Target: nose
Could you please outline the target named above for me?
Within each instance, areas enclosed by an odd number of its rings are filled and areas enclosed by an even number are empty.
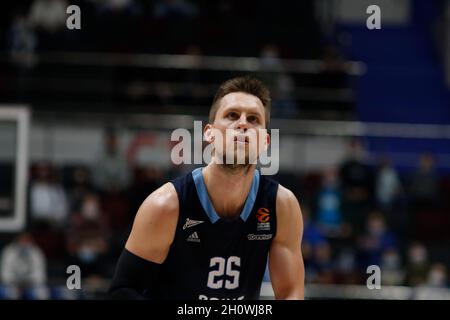
[[[244,131],[244,132],[247,131],[248,127],[247,116],[245,113],[242,113],[238,121],[237,125],[237,129],[240,129]]]

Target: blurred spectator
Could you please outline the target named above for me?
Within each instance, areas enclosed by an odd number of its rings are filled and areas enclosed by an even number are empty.
[[[382,261],[380,267],[382,271],[381,284],[389,286],[402,285],[404,281],[405,274],[402,268],[401,259],[399,253],[396,249],[389,249],[384,251],[382,255]]]
[[[41,162],[36,165],[36,170],[35,179],[31,180],[30,195],[30,209],[31,217],[35,222],[39,221],[48,223],[59,227],[64,226],[67,220],[69,207],[66,193],[61,184],[57,182],[54,170],[49,162]]]
[[[381,266],[383,254],[386,250],[395,249],[397,246],[395,237],[387,227],[383,216],[379,211],[374,211],[369,216],[367,220],[366,233],[359,238],[358,245],[361,265],[363,269],[370,265],[374,265]]]
[[[433,155],[426,153],[421,155],[418,169],[413,175],[411,179],[410,186],[410,195],[412,199],[414,209],[427,209],[435,207],[438,195],[438,181],[436,172],[434,171],[434,167],[435,163]]]
[[[392,165],[390,157],[385,156],[381,162],[376,173],[375,182],[375,199],[377,208],[382,211],[385,216],[387,223],[395,233],[400,242],[409,242],[409,238],[411,230],[411,225],[412,219],[407,207],[407,195],[404,191],[398,172]]]
[[[85,277],[96,276],[100,276],[105,277],[109,275],[107,266],[109,261],[108,259],[109,247],[108,243],[109,231],[107,227],[107,221],[105,216],[102,212],[100,202],[97,196],[92,194],[85,197],[79,213],[74,214],[71,223],[71,227],[68,233],[67,244],[67,249],[69,256],[70,263],[79,265],[82,270]]]
[[[87,193],[82,197],[80,205],[79,210],[74,212],[71,218],[70,224],[72,228],[74,227],[76,228],[81,227],[81,229],[84,225],[93,223],[101,229],[105,231],[108,229],[108,217],[103,211],[101,205],[100,199],[96,194],[92,193]]]
[[[155,17],[162,18],[171,16],[172,17],[177,17],[192,18],[196,16],[198,11],[197,7],[189,1],[183,0],[157,0],[155,4],[154,13]]]
[[[431,267],[428,273],[427,280],[425,285],[428,287],[439,288],[444,288],[448,287],[448,282],[447,269],[444,263],[434,263]]]
[[[338,255],[336,260],[335,275],[335,279],[336,283],[341,284],[358,284],[360,280],[360,276],[356,269],[356,259],[355,255],[354,250],[349,248],[344,248],[346,249],[341,250]]]
[[[277,46],[273,44],[266,44],[262,49],[260,55],[260,60],[262,65],[264,69],[269,70],[277,70],[282,68],[282,62],[280,56],[279,50]]]
[[[319,87],[326,88],[341,88],[345,86],[347,81],[346,66],[345,62],[339,51],[337,47],[332,45],[329,45],[324,48],[322,58],[322,69],[320,75]]]
[[[366,154],[362,142],[358,139],[352,139],[349,146],[347,157],[340,166],[340,179],[346,195],[349,200],[354,201],[365,201],[369,199],[372,186],[372,173],[366,162]]]
[[[274,117],[294,117],[298,115],[298,110],[295,97],[295,83],[293,78],[285,72],[273,73],[273,71],[279,70],[279,71],[283,70],[283,64],[280,56],[278,47],[272,44],[268,44],[261,50],[260,59],[264,71],[260,76],[266,85],[271,88],[272,96],[272,113]]]
[[[30,67],[34,65],[35,61],[35,51],[37,44],[37,38],[33,29],[31,25],[24,14],[17,14],[14,18],[8,31],[7,30],[7,35],[8,49],[13,61],[22,67]]]
[[[68,2],[64,0],[34,0],[30,10],[29,17],[30,22],[36,27],[45,30],[46,32],[53,33],[59,31],[65,27],[66,23],[67,15],[66,10],[68,6]]]
[[[302,208],[302,213],[304,229],[303,232],[302,245],[301,249],[305,267],[306,275],[305,281],[310,282],[314,282],[317,276],[316,271],[314,264],[314,252],[316,247],[321,244],[327,241],[325,237],[322,232],[310,218],[310,211],[306,203]]]
[[[319,244],[314,248],[313,273],[315,273],[315,282],[321,284],[331,284],[335,283],[335,277],[334,273],[335,269],[335,264],[333,260],[332,253],[332,249],[328,242],[324,242]]]
[[[127,160],[119,148],[119,145],[117,133],[112,129],[107,129],[104,135],[104,151],[99,155],[95,166],[92,170],[96,187],[105,192],[116,192],[124,190],[128,186],[130,177],[129,176],[129,169]]]
[[[372,172],[365,160],[365,152],[362,143],[359,139],[351,139],[347,156],[341,164],[339,170],[339,178],[343,195],[342,211],[344,215],[344,221],[349,223],[354,231],[364,230],[364,224],[367,214],[371,210],[371,206],[373,183],[373,177]]]
[[[116,236],[120,243],[127,239],[120,239],[123,237],[127,237],[136,212],[132,212],[130,208],[131,208],[130,200],[128,194],[121,192],[109,192],[102,195],[102,207],[108,218],[109,225]]]
[[[319,193],[317,201],[317,223],[326,236],[335,237],[340,235],[342,231],[341,195],[338,184],[338,177],[335,168],[331,168],[323,171],[322,187]]]
[[[318,81],[315,84],[320,92],[324,94],[330,94],[336,97],[332,102],[328,102],[324,101],[324,105],[320,107],[326,110],[335,110],[334,115],[335,117],[344,112],[351,112],[351,105],[346,100],[341,98],[345,96],[345,90],[348,86],[349,77],[346,70],[346,64],[337,47],[332,45],[329,45],[324,48],[321,61],[321,69],[317,76]]]
[[[80,166],[75,168],[72,172],[71,177],[71,184],[69,193],[70,203],[70,212],[79,212],[81,208],[82,202],[85,197],[93,192],[93,187],[90,178],[90,174],[86,168]]]
[[[186,74],[184,82],[183,95],[183,103],[187,103],[195,105],[207,105],[209,100],[209,92],[208,88],[204,86],[198,84],[205,83],[205,71],[198,69],[191,69],[186,71]],[[186,48],[184,54],[190,56],[188,59],[195,65],[196,64],[200,65],[202,61],[203,52],[200,46],[193,44],[189,44]]]
[[[201,37],[199,30],[205,28],[205,24],[200,24],[198,18],[199,11],[197,7],[198,3],[194,1],[184,0],[156,0],[153,5],[152,12],[152,21],[159,27],[157,36],[159,49],[157,53],[173,53],[180,54],[186,46]],[[160,84],[160,85],[166,92],[159,98],[165,101],[173,94],[169,89]]]
[[[428,260],[428,253],[426,248],[423,244],[419,243],[414,243],[409,247],[408,254],[408,259],[406,267],[406,285],[413,286],[417,286],[425,284],[430,267],[430,264]]]
[[[306,205],[302,205],[302,215],[304,228],[303,233],[302,245],[304,246],[308,245],[309,246],[314,247],[318,245],[327,241],[327,240],[321,229],[310,219],[310,213],[309,209]]]
[[[336,19],[338,15],[336,14],[337,10],[338,3],[328,0],[314,0],[315,7],[315,11],[316,19],[320,26],[323,35],[325,39],[331,40],[334,36],[335,38]]]
[[[137,10],[137,5],[136,5],[134,0],[103,0],[97,5],[99,5],[99,9],[101,13],[106,13],[104,12],[113,13],[123,12],[128,13],[135,13]]]
[[[376,174],[375,191],[376,199],[378,204],[383,211],[390,211],[393,206],[395,201],[402,189],[400,179],[396,170],[392,166],[390,159],[386,157],[382,161],[378,170]]]
[[[259,58],[261,65],[262,72],[258,76],[266,85],[266,86],[272,90],[276,87],[276,77],[273,72],[275,70],[281,70],[283,66],[282,67],[282,62],[280,57],[279,50],[277,46],[273,44],[266,44],[261,50]],[[274,107],[272,111],[272,116],[276,117],[278,114],[278,110]]]
[[[272,91],[273,99],[273,110],[277,117],[282,117],[286,118],[297,117],[299,113],[295,95],[295,83],[293,78],[289,75],[285,73],[286,74],[281,74],[275,77],[276,79],[275,85]]]
[[[47,280],[46,267],[46,258],[41,250],[35,243],[31,235],[27,233],[20,233],[14,241],[5,247],[2,252],[0,266],[2,283],[6,285],[11,285],[21,287],[36,287],[45,285]]]

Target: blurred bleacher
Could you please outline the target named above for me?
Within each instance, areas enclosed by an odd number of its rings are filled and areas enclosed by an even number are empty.
[[[71,1],[82,8],[82,31],[68,31],[57,19],[51,32],[37,17],[41,0],[19,2],[6,2],[0,13],[0,104],[5,105],[25,104],[31,107],[30,152],[26,229],[45,259],[45,283],[34,286],[0,285],[0,299],[94,299],[103,297],[137,209],[146,196],[166,181],[192,168],[173,166],[168,159],[171,130],[182,127],[192,130],[193,120],[205,120],[212,97],[219,83],[233,75],[250,74],[262,79],[273,92],[272,128],[280,128],[281,166],[276,178],[298,196],[307,222],[303,241],[306,272],[306,298],[405,299],[448,298],[450,255],[450,130],[449,91],[444,82],[444,70],[429,29],[440,17],[437,2],[410,1],[412,19],[405,25],[385,26],[382,33],[369,33],[363,26],[339,22],[327,32],[317,18],[318,1],[136,1],[122,1],[118,8],[112,2]],[[365,268],[374,261],[382,265],[382,290],[367,290]],[[71,264],[80,265],[82,270],[82,291],[66,290],[66,267]],[[0,196],[12,191],[11,163],[2,160],[0,167]],[[17,239],[17,233],[0,233],[0,253]],[[274,298],[268,281],[262,287],[262,298]],[[395,193],[379,195],[379,188],[395,185]],[[25,23],[34,13],[35,25]],[[111,180],[106,183],[98,173],[106,174]],[[109,164],[117,173],[108,172]],[[115,150],[109,154],[110,142]]]

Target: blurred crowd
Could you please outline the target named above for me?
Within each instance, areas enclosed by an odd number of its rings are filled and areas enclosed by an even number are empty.
[[[6,31],[7,47],[9,52],[27,52],[60,50],[128,52],[183,53],[191,43],[198,45],[208,54],[257,56],[263,42],[271,42],[276,39],[288,56],[310,57],[317,53],[320,29],[315,18],[315,1],[296,2],[281,0],[275,5],[273,1],[265,0],[251,0],[247,1],[225,0],[214,1],[198,0],[79,0],[72,1],[62,0],[26,0],[19,3],[9,3],[1,13],[3,25]],[[81,10],[81,31],[72,32],[66,28],[66,21],[69,14],[65,11],[69,5],[78,5]],[[300,50],[290,39],[301,39],[308,40],[309,46]]]
[[[449,240],[446,234],[434,238],[427,234],[420,217],[424,215],[429,221],[449,204],[442,186],[442,179],[436,174],[433,154],[422,154],[416,169],[406,175],[401,175],[386,156],[377,166],[369,165],[364,156],[364,147],[360,140],[354,138],[349,145],[347,158],[333,168],[306,175],[278,174],[278,179],[297,194],[303,211],[304,227],[302,246],[307,283],[328,284],[365,284],[367,266],[380,265],[382,285],[426,286],[443,288],[448,287],[448,255],[430,252],[429,248],[441,240]],[[49,297],[50,293],[41,288],[65,285],[67,265],[78,265],[82,272],[82,281],[85,288],[104,290],[114,271],[114,266],[129,233],[135,214],[143,200],[155,189],[182,172],[175,169],[170,172],[136,166],[131,157],[118,148],[117,133],[113,130],[107,130],[104,136],[104,147],[93,167],[79,166],[59,169],[46,160],[32,164],[29,186],[28,217],[29,222],[26,231],[0,246],[0,274],[1,278],[0,297],[11,297],[11,292],[5,289],[14,287],[17,298]],[[440,225],[444,233],[448,225]],[[438,225],[431,232],[439,232]]]
[[[418,160],[418,166],[410,172],[400,173],[393,165],[388,156],[383,157],[376,165],[370,165],[365,155],[363,142],[355,138],[349,145],[348,157],[334,168],[324,170],[313,183],[306,183],[305,188],[312,187],[298,198],[303,199],[304,234],[302,250],[305,262],[306,274],[306,282],[324,284],[365,284],[368,277],[367,268],[373,264],[381,268],[381,285],[425,286],[444,288],[449,287],[448,270],[449,262],[448,229],[450,220],[448,216],[449,205],[444,185],[448,182],[448,178],[442,178],[436,173],[434,156],[429,153],[423,153]],[[439,252],[435,252],[434,247],[440,243],[444,248]],[[429,221],[438,221],[434,225]]]
[[[114,111],[115,106],[125,106],[129,110],[141,111],[158,113],[165,112],[184,113],[188,107],[191,112],[204,114],[213,94],[211,87],[230,77],[230,70],[172,69],[142,67],[141,63],[133,64],[136,58],[147,60],[149,56],[129,58],[129,64],[112,63],[115,57],[106,55],[115,53],[136,54],[183,54],[192,56],[189,61],[211,56],[259,57],[261,66],[256,76],[264,81],[273,93],[273,117],[293,118],[314,112],[314,117],[343,118],[351,116],[354,106],[354,96],[351,89],[350,67],[345,61],[338,41],[324,35],[316,18],[316,1],[278,1],[276,5],[270,0],[237,1],[233,0],[208,1],[198,0],[85,0],[79,1],[55,0],[30,0],[17,3],[8,3],[9,8],[0,12],[0,49],[8,59],[0,60],[0,77],[5,83],[0,89],[4,101],[34,104],[36,109],[55,110],[63,106],[69,109],[77,102],[75,109],[90,111],[101,108],[106,102],[111,104],[107,111]],[[68,62],[82,64],[82,68],[44,56],[54,53],[94,54],[87,60],[95,61],[100,53],[105,55],[105,59],[85,64],[83,59],[69,57]],[[81,11],[81,30],[69,30],[66,26],[68,4],[78,4]],[[306,66],[306,73],[292,72],[285,59],[310,59],[322,61],[319,65]],[[79,86],[75,94],[73,88],[74,79],[90,79],[89,86]],[[49,85],[53,80],[59,85]]]

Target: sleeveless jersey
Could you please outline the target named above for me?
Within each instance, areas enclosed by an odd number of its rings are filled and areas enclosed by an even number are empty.
[[[225,299],[239,300],[259,298],[261,285],[266,266],[269,249],[276,232],[276,196],[279,183],[260,175],[259,170],[255,170],[251,187],[243,208],[238,218],[233,220],[226,220],[219,217],[212,205],[203,178],[201,167],[172,181],[178,195],[179,205],[179,216],[175,236],[167,257],[162,266],[162,270],[158,288],[158,296],[163,299],[186,299],[190,300]]]

